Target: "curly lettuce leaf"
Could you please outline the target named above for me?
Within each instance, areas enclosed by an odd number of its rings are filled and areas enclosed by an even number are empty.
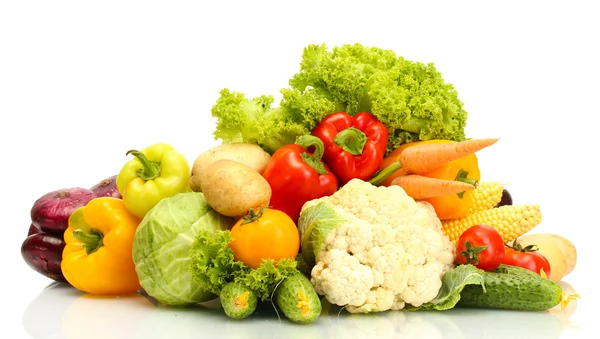
[[[452,269],[445,272],[442,278],[442,286],[437,296],[428,303],[423,304],[419,307],[415,307],[407,304],[404,309],[408,311],[437,310],[441,311],[454,308],[460,299],[460,294],[466,285],[481,285],[485,292],[485,288],[483,271],[470,264],[467,265],[459,265]]]
[[[288,258],[283,258],[278,261],[276,266],[272,259],[264,260],[259,268],[237,273],[234,281],[240,283],[256,293],[261,301],[269,299],[278,284],[285,278],[300,273],[296,268],[296,260]]]
[[[273,259],[264,260],[260,267],[253,269],[247,266],[243,262],[235,260],[233,251],[229,245],[233,238],[229,230],[220,230],[213,233],[205,231],[199,232],[192,244],[190,252],[190,270],[195,281],[206,290],[220,296],[223,289],[228,283],[234,282],[253,291],[261,301],[269,299],[278,283],[286,277],[300,273],[296,267],[296,260],[289,258],[280,259],[276,265]]]
[[[216,129],[213,134],[216,139],[221,139],[223,143],[245,142],[258,144],[268,153],[273,154],[278,148],[295,142],[297,136],[309,134],[314,127],[326,114],[334,111],[335,106],[331,101],[318,97],[312,90],[304,93],[290,89],[281,89],[282,98],[279,105],[275,105],[275,100],[273,96],[264,95],[253,98],[248,98],[242,93],[231,91],[227,89],[222,89],[216,103],[212,108],[212,115],[216,120]]]
[[[440,139],[460,141],[465,139],[465,129],[468,116],[453,85],[445,81],[440,73],[432,63],[427,64],[407,60],[391,50],[364,46],[356,42],[328,49],[325,44],[311,44],[304,48],[299,69],[289,80],[289,87],[279,90],[283,97],[277,106],[273,96],[264,95],[254,98],[246,98],[243,94],[224,89],[211,112],[218,124],[214,133],[215,139],[222,139],[223,143],[238,142],[250,142],[258,144],[271,154],[280,147],[294,142],[297,136],[309,134],[324,116],[335,111],[345,111],[352,115],[362,111],[370,112],[386,125],[389,131],[387,153],[404,143],[421,140]]]
[[[195,281],[204,289],[218,295],[226,284],[234,280],[235,276],[250,270],[241,262],[234,260],[234,254],[229,245],[233,238],[228,230],[219,230],[212,234],[206,231],[200,231],[192,244],[189,255],[190,259],[190,270]]]
[[[395,69],[398,59],[393,51],[370,47],[365,47],[360,44],[346,45],[328,50],[325,44],[318,45],[310,43],[303,51],[299,71],[290,78],[289,85],[294,89],[304,91],[308,88],[313,88],[321,97],[325,97],[338,105],[342,106],[349,114],[358,113],[365,85],[372,76],[380,72],[387,72]]]
[[[405,142],[434,139],[464,140],[467,114],[452,84],[446,82],[432,63],[426,64],[411,61],[398,56],[392,51],[374,47],[367,47],[358,43],[344,45],[328,50],[325,45],[310,45],[304,49],[299,72],[288,81],[292,88],[302,92],[308,89],[329,100],[352,115],[362,111],[370,112],[388,127],[389,133],[388,152]]]

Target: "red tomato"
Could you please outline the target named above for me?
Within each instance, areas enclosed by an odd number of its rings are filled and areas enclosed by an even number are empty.
[[[464,231],[459,238],[456,248],[457,262],[460,264],[471,264],[478,268],[487,271],[491,271],[497,268],[502,262],[504,258],[504,243],[502,237],[496,229],[488,225],[480,224],[471,227]]]
[[[506,247],[504,257],[503,264],[522,267],[532,271],[542,276],[549,278],[551,273],[551,268],[549,262],[541,253],[535,252],[533,248],[530,246],[523,248],[518,244],[513,247]]]

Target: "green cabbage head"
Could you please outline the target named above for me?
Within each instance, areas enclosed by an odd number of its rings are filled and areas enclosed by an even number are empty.
[[[183,306],[207,301],[216,298],[217,296],[201,288],[199,284],[195,281],[190,270],[190,261],[189,254],[193,241],[200,230],[206,230],[210,232],[231,228],[235,221],[218,213],[209,206],[201,192],[184,192],[161,200],[153,209],[149,211],[139,225],[134,239],[133,250],[133,259],[141,285],[147,294],[162,304],[176,306]]]

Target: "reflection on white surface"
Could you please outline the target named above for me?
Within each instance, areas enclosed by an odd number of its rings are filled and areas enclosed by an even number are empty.
[[[366,315],[353,315],[334,307],[324,306],[324,313],[315,323],[306,325],[294,324],[284,318],[278,319],[277,314],[269,302],[263,303],[251,317],[241,320],[234,320],[226,317],[217,302],[210,302],[197,307],[181,308],[172,308],[159,305],[151,299],[139,294],[126,295],[117,297],[99,297],[83,294],[65,284],[51,284],[32,300],[22,316],[24,329],[33,338],[176,338],[180,339],[208,337],[229,338],[309,338],[420,338],[424,339],[451,338],[557,338],[569,327],[568,317],[576,308],[576,301],[564,310],[555,309],[550,312],[523,312],[492,310],[458,309],[441,312],[389,312]]]

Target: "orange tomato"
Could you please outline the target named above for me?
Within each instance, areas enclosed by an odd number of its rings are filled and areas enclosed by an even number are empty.
[[[250,211],[248,215],[242,218],[232,227],[231,232],[233,239],[229,244],[234,253],[234,259],[243,262],[248,266],[255,269],[261,265],[264,259],[271,259],[276,262],[283,258],[289,258],[294,259],[298,254],[300,246],[300,236],[296,225],[292,219],[285,213],[275,209],[263,208],[258,212]]]

